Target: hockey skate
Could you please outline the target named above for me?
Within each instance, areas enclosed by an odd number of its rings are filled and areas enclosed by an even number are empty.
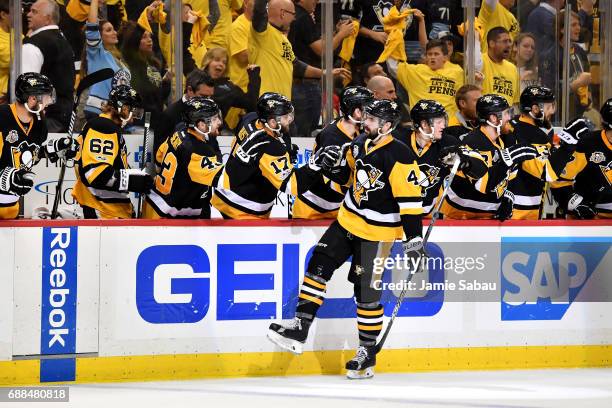
[[[374,367],[376,363],[376,346],[359,346],[356,356],[346,363],[347,375],[347,379],[361,379],[372,378],[374,374]]]
[[[283,326],[273,323],[269,326],[269,330],[267,336],[271,341],[280,347],[285,349],[295,354],[302,354],[303,349],[303,345],[305,342],[307,337],[310,324],[297,317],[288,324],[289,325]]]

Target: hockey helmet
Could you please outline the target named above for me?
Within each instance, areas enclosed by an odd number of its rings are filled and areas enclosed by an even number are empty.
[[[142,100],[139,94],[133,88],[128,85],[119,85],[110,91],[108,101],[109,105],[118,111],[125,105],[129,106],[134,119],[141,119],[143,113],[142,104]]]
[[[432,100],[428,100],[424,99],[417,102],[410,111],[410,115],[416,128],[420,127],[421,121],[427,121],[433,127],[433,119],[438,118],[443,118],[447,119],[447,114],[445,109],[443,105],[436,101]]]
[[[47,102],[46,106],[55,102],[55,90],[49,78],[43,74],[32,72],[27,72],[18,76],[15,83],[15,94],[16,100],[20,103],[25,104],[29,96],[37,96],[50,95],[52,100]]]
[[[501,96],[494,94],[487,94],[480,97],[477,102],[476,107],[477,113],[479,118],[481,122],[486,123],[489,119],[490,115],[494,114],[500,117],[501,113],[511,108],[510,106],[505,98]]]
[[[602,118],[602,124],[604,128],[605,129],[612,130],[612,98],[610,98],[603,104],[600,111]]]
[[[185,103],[185,108],[183,113],[184,121],[188,126],[196,126],[198,122],[203,121],[209,124],[215,117],[220,119],[220,110],[217,104],[212,99],[200,96],[196,96],[187,100]]]
[[[540,105],[544,103],[550,103],[555,102],[555,96],[552,90],[549,88],[541,86],[528,86],[522,91],[520,98],[520,107],[522,112],[530,112],[533,105]]]
[[[373,100],[370,104],[366,106],[365,111],[366,115],[376,118],[385,122],[390,122],[392,125],[391,129],[394,129],[400,121],[400,109],[399,105],[395,102],[390,100],[384,99],[379,100]]]
[[[374,100],[374,95],[372,91],[362,86],[348,86],[343,89],[340,94],[340,108],[345,118],[348,118],[353,115],[354,110],[359,108],[363,110],[368,104]]]
[[[270,119],[274,119],[289,114],[293,114],[294,109],[290,100],[284,96],[280,94],[272,92],[266,92],[260,96],[257,102],[256,109],[259,119],[263,121],[267,121]]]

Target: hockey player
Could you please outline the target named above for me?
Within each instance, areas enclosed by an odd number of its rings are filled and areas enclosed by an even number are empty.
[[[461,140],[476,127],[478,127],[478,121],[476,109],[476,102],[482,95],[482,91],[480,87],[470,84],[466,84],[459,88],[455,96],[455,102],[458,110],[449,118],[449,122],[445,132]]]
[[[212,191],[222,173],[223,167],[220,153],[216,149],[214,138],[218,135],[223,123],[218,105],[211,99],[203,97],[194,97],[184,102],[183,120],[187,128],[176,132],[161,145],[156,154],[157,174],[154,181],[154,187],[147,196],[143,210],[143,218],[155,219],[164,218],[210,218],[210,199]],[[240,146],[243,150],[263,140],[262,134],[260,138],[250,138]],[[238,157],[249,157],[246,153]]]
[[[429,215],[436,203],[442,181],[449,171],[448,167],[441,162],[442,158],[451,152],[458,154],[462,162],[460,167],[463,173],[478,178],[486,172],[486,165],[483,158],[476,152],[471,150],[465,146],[459,147],[460,143],[458,139],[444,132],[447,122],[447,114],[445,109],[439,102],[431,100],[421,100],[416,102],[410,112],[414,125],[414,131],[395,135],[398,139],[406,144],[416,157],[420,170],[420,177],[418,182],[422,189],[423,205],[423,215]],[[446,164],[452,165],[452,160],[446,160]]]
[[[269,326],[268,337],[279,346],[300,355],[310,327],[325,297],[326,284],[337,269],[352,256],[349,280],[354,284],[354,294],[357,307],[357,325],[359,333],[359,346],[356,356],[346,364],[348,378],[364,378],[372,376],[376,362],[376,340],[382,328],[383,316],[383,307],[380,302],[382,292],[374,289],[372,281],[381,275],[373,272],[374,257],[385,257],[392,243],[405,235],[404,251],[413,256],[422,250],[422,229],[421,218],[422,208],[421,189],[418,183],[419,169],[414,156],[404,144],[393,138],[390,133],[399,122],[400,112],[398,104],[388,100],[376,100],[367,106],[364,125],[366,134],[355,139],[341,162],[343,166],[328,172],[336,181],[350,186],[338,214],[338,218],[326,231],[316,246],[309,262],[300,291],[295,319],[285,326],[274,323]]]
[[[0,105],[0,219],[12,219],[17,218],[19,211],[19,197],[28,193],[33,186],[35,174],[30,170],[45,155],[50,161],[55,162],[61,157],[73,158],[77,148],[68,137],[64,137],[46,142],[48,132],[44,116],[44,109],[55,102],[55,92],[53,86],[47,77],[39,73],[29,72],[18,76],[15,83],[15,92],[16,102],[11,105]]]
[[[509,189],[514,196],[514,205],[512,219],[539,219],[542,206],[546,182],[551,182],[557,179],[567,164],[576,148],[577,139],[573,138],[571,134],[562,131],[559,136],[561,145],[557,148],[552,148],[552,125],[550,121],[556,110],[554,93],[548,88],[540,86],[528,86],[522,93],[520,99],[521,113],[517,121],[513,121],[514,134],[518,143],[531,145],[536,148],[541,156],[548,156],[548,160],[532,160],[526,161],[518,168],[516,177],[510,182]],[[587,130],[580,122],[575,122],[575,126],[583,128],[581,133]]]
[[[458,219],[498,219],[503,221],[512,217],[514,204],[514,195],[508,187],[509,182],[516,177],[518,168],[531,169],[538,167],[541,171],[540,177],[545,177],[544,172],[551,164],[544,152],[529,144],[517,143],[513,133],[508,133],[511,116],[510,107],[506,99],[498,95],[486,94],[477,101],[477,111],[481,126],[471,132],[462,141],[485,157],[488,168],[485,176],[475,179],[459,172],[450,187],[441,211],[449,218]],[[576,142],[584,130],[584,121],[572,121],[561,134],[569,145]]]
[[[341,146],[352,141],[361,131],[365,107],[374,99],[374,94],[367,88],[360,86],[348,86],[340,93],[340,105],[342,116],[328,125],[317,135],[313,152],[316,152],[327,146]],[[300,219],[335,219],[347,189],[345,186],[341,186],[324,176],[323,176],[306,191],[295,199],[293,206],[292,217]]]
[[[560,214],[568,213],[571,217],[580,219],[603,218],[612,218],[612,98],[607,100],[601,108],[602,124],[603,130],[593,132],[579,141],[572,160],[566,167],[559,180],[552,183],[552,192],[559,205]]]
[[[321,166],[327,167],[337,160],[338,149],[324,148],[312,155],[307,165],[295,169],[290,159],[288,148],[283,138],[294,118],[293,107],[290,101],[280,94],[268,92],[260,96],[257,103],[257,120],[245,124],[235,138],[231,152],[218,185],[215,190],[211,203],[225,218],[236,219],[268,219],[278,191],[296,196],[302,193],[318,180]],[[262,141],[248,149],[257,159],[243,158],[245,148],[241,145],[256,134],[268,136]]]
[[[75,171],[77,179],[72,194],[76,201],[81,205],[85,218],[96,219],[129,218],[133,217],[133,209],[128,192],[147,193],[153,185],[152,178],[142,170],[129,168],[127,161],[127,151],[121,129],[134,119],[142,118],[141,98],[136,91],[127,85],[120,85],[110,91],[107,105],[103,105],[103,113],[87,122],[77,140],[80,147],[76,158]]]

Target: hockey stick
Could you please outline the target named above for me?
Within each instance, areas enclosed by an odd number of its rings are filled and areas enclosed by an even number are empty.
[[[423,250],[424,249],[428,241],[434,225],[439,216],[442,204],[450,186],[458,170],[460,163],[460,159],[457,157],[452,167],[451,171],[444,181],[444,188],[438,202],[435,207],[427,230],[422,243]],[[394,320],[398,313],[402,303],[407,293],[407,285],[404,286],[397,299],[396,303],[389,321],[381,339],[376,346],[376,353],[380,352],[388,336]],[[420,272],[424,262],[419,262],[419,271],[414,273]],[[414,274],[409,274],[411,278]]]
[[[95,84],[112,78],[115,72],[110,68],[105,68],[94,72],[86,76],[80,81],[75,93],[68,131],[68,137],[72,140],[74,126],[76,119],[77,111],[80,98],[83,91]],[[67,160],[63,158],[57,183],[53,206],[51,214],[51,219],[57,218],[57,213],[60,199],[62,192],[62,187],[64,179],[67,161]]]
[[[148,146],[149,132],[150,126],[151,112],[146,112],[145,115],[144,129],[143,142],[143,150],[142,154],[140,158],[139,168],[142,170],[146,167]],[[141,217],[143,193],[139,193],[138,202],[136,212],[136,219]]]

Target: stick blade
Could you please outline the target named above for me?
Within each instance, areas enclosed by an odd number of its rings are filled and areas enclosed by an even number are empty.
[[[84,89],[88,88],[94,84],[113,78],[114,74],[113,69],[109,68],[105,68],[94,72],[88,75],[81,79],[77,88],[77,95],[80,95]]]

